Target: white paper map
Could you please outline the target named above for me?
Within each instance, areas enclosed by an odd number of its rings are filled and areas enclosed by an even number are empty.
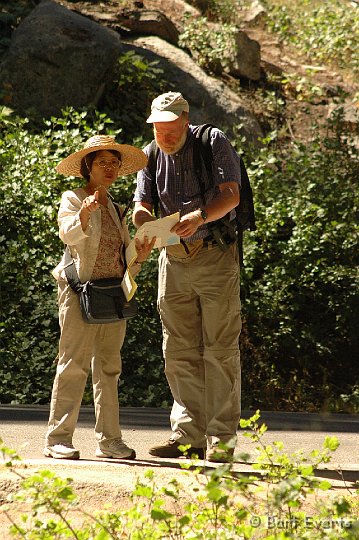
[[[178,212],[160,219],[144,223],[137,231],[135,237],[138,238],[142,243],[145,235],[148,237],[149,241],[155,236],[157,237],[154,247],[159,248],[166,246],[180,243],[180,236],[170,231],[180,218],[180,214]]]
[[[180,217],[179,211],[169,216],[144,223],[137,231],[134,238],[126,249],[126,255],[127,269],[121,285],[127,300],[131,299],[135,293],[137,286],[130,272],[130,269],[137,257],[135,238],[139,239],[143,243],[145,235],[150,242],[154,236],[156,237],[155,248],[161,248],[168,245],[180,244],[180,237],[171,231],[172,227],[179,221]]]

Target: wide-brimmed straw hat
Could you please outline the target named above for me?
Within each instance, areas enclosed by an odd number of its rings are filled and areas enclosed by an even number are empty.
[[[81,163],[83,158],[89,153],[102,150],[115,150],[121,153],[121,165],[119,171],[119,176],[122,176],[139,171],[147,165],[147,157],[141,149],[130,145],[116,143],[112,136],[102,135],[95,135],[88,139],[84,144],[84,148],[71,154],[59,163],[56,168],[57,172],[67,176],[81,177]]]

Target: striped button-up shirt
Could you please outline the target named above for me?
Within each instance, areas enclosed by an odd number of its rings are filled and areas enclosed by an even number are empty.
[[[210,142],[213,154],[212,171],[212,179],[208,178],[205,167],[202,168],[203,195],[199,179],[194,172],[193,159],[194,127],[190,124],[186,141],[182,149],[174,154],[169,155],[158,149],[156,180],[152,178],[148,166],[137,173],[137,186],[134,201],[153,204],[152,191],[153,182],[156,182],[160,205],[160,215],[163,217],[179,211],[181,216],[205,206],[215,195],[218,191],[220,184],[228,182],[236,182],[240,185],[241,181],[240,168],[240,158],[222,131],[216,128],[211,129]],[[192,241],[206,237],[209,233],[208,228],[206,223],[198,228],[194,235],[185,240]],[[144,152],[148,155],[149,145],[144,148]]]

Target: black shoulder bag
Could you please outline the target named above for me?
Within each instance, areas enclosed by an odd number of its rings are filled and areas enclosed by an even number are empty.
[[[79,295],[80,306],[82,315],[85,322],[91,324],[104,324],[116,322],[120,320],[129,319],[137,315],[137,303],[134,297],[129,302],[126,298],[121,286],[122,278],[106,278],[89,281],[82,283],[79,278],[73,258],[71,263],[65,267],[65,272],[68,283],[73,290]],[[115,207],[121,221],[123,220],[125,213],[121,216],[116,203]],[[72,259],[68,245],[65,249]],[[126,271],[126,261],[124,256],[125,266]]]

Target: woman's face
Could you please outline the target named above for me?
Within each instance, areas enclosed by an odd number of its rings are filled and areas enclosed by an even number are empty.
[[[117,156],[110,151],[106,150],[102,150],[97,152],[94,160],[92,163],[90,175],[90,182],[94,187],[102,185],[107,188],[117,179],[121,165],[121,162]]]

